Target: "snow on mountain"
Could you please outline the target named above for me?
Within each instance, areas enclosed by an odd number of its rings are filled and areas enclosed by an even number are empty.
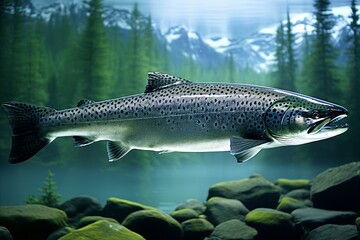
[[[117,26],[125,30],[129,30],[131,29],[130,24],[130,20],[131,16],[130,12],[126,10],[118,9],[110,7],[105,7],[105,10],[103,14],[104,22],[105,26]]]
[[[183,59],[183,56],[190,57],[199,64],[205,66],[213,66],[219,63],[223,57],[220,53],[219,53],[213,48],[204,42],[199,34],[190,30],[186,26],[182,25],[181,26],[171,27],[164,35],[167,42],[167,48],[172,59],[177,63]]]
[[[249,35],[239,39],[230,39],[225,36],[221,36],[214,38],[204,38],[199,34],[183,25],[172,27],[163,34],[154,22],[154,34],[160,42],[167,44],[167,48],[169,52],[170,60],[177,64],[185,56],[191,57],[197,64],[204,66],[215,66],[231,53],[239,67],[250,67],[258,71],[269,71],[274,63],[276,30],[279,24],[274,23]],[[314,27],[315,19],[312,13],[291,14],[292,29],[295,39],[295,49],[299,59],[301,56],[301,49],[304,41],[303,37],[305,32],[310,36],[314,33]],[[350,20],[348,16],[350,15],[351,11],[349,7],[337,7],[332,9],[336,23],[332,33],[334,43],[339,47],[340,51],[344,51],[347,44],[344,37],[349,33],[348,25]],[[107,26],[117,26],[121,29],[123,34],[127,34],[131,28],[130,23],[131,14],[128,10],[118,9],[111,6],[106,6],[103,13],[104,23]],[[67,6],[60,3],[56,3],[40,9],[34,9],[31,4],[31,15],[39,16],[48,21],[53,14],[69,14],[84,13],[84,8],[82,4],[78,3],[73,3]],[[142,15],[140,21],[146,21],[146,16]],[[344,53],[340,52],[340,58],[345,57]]]
[[[250,66],[258,71],[269,71],[274,63],[275,51],[275,43],[276,31],[279,24],[272,24],[244,38],[235,40],[230,40],[225,37],[212,38],[203,40],[220,54],[227,54],[232,53],[237,63],[241,67]],[[314,34],[314,30],[315,16],[311,13],[302,13],[300,14],[293,14],[290,19],[295,40],[295,45],[294,47],[298,57],[301,57],[301,47],[303,43],[305,31],[310,36]],[[332,9],[336,23],[332,31],[333,42],[339,47],[340,52],[347,48],[344,45],[343,36],[348,34],[348,25],[350,20],[348,16],[352,13],[350,7],[337,7]],[[284,20],[283,24],[286,24],[286,20]],[[343,56],[344,52],[339,54]]]

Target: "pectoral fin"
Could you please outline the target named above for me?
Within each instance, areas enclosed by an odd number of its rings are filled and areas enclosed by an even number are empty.
[[[249,139],[244,138],[240,137],[231,137],[230,140],[230,153],[236,157],[237,158],[237,162],[240,163],[248,160],[257,154],[261,149],[261,145],[265,144],[268,142],[267,140]]]
[[[121,142],[114,142],[110,141],[107,143],[107,147],[108,159],[110,162],[118,160],[127,154],[131,149],[131,148]]]
[[[237,162],[237,163],[241,163],[246,161],[248,160],[257,154],[261,149],[251,149],[249,150],[243,151],[237,154],[234,154],[235,158],[236,156]]]

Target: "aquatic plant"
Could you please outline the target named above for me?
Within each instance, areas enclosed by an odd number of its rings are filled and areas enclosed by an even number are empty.
[[[53,178],[54,174],[49,170],[48,175],[44,182],[44,186],[43,188],[39,188],[38,190],[41,194],[40,196],[30,195],[27,197],[26,202],[28,204],[38,204],[45,205],[51,207],[57,207],[60,203],[60,202],[62,195],[57,193],[56,194],[57,186],[56,188],[56,183]]]

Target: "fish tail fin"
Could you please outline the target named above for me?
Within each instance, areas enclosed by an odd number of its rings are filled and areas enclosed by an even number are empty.
[[[10,102],[2,104],[8,117],[10,125],[12,126],[12,145],[9,157],[9,163],[19,163],[27,160],[33,156],[44,147],[53,140],[45,137],[41,133],[38,125],[40,116],[49,114],[55,112],[56,110],[51,108],[43,107],[39,107],[27,104],[15,102]]]

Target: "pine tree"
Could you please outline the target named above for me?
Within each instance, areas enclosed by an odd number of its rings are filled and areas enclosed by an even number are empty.
[[[97,100],[103,99],[107,97],[107,94],[111,88],[109,84],[111,75],[109,65],[109,49],[102,18],[103,7],[102,0],[88,0],[84,1],[88,14],[87,23],[82,36],[81,45],[81,53],[80,51],[82,77],[84,82],[84,97]]]
[[[10,99],[11,96],[9,96],[10,87],[9,76],[9,67],[10,69],[9,62],[10,55],[11,37],[10,31],[11,21],[11,17],[6,11],[11,5],[11,1],[2,0],[4,1],[0,1],[0,103]]]
[[[42,19],[39,18],[35,20],[29,20],[26,26],[26,33],[27,37],[26,48],[25,47],[27,56],[25,65],[26,67],[26,72],[25,85],[23,87],[27,89],[26,94],[26,98],[32,101],[33,104],[42,105],[47,101],[48,96],[46,86],[47,86],[47,82],[45,59],[44,37],[44,23]]]
[[[131,93],[142,91],[145,84],[146,74],[149,70],[147,64],[149,60],[146,54],[146,51],[144,39],[144,29],[145,27],[143,21],[141,21],[141,15],[138,9],[138,5],[136,3],[131,13],[130,26],[131,26],[129,43],[128,52],[128,70],[127,68],[129,81],[129,89]]]
[[[27,205],[28,204],[40,204],[51,207],[58,207],[60,203],[61,195],[57,193],[56,194],[57,186],[56,188],[56,183],[53,178],[54,174],[49,170],[48,175],[45,181],[44,182],[44,187],[38,190],[42,194],[39,196],[29,195],[26,200]]]
[[[15,0],[13,6],[14,12],[12,16],[11,35],[10,53],[8,61],[9,61],[8,78],[6,81],[8,81],[8,95],[12,100],[23,101],[27,101],[30,100],[26,98],[27,94],[26,73],[26,61],[27,57],[26,52],[26,45],[27,37],[25,34],[25,30],[26,18],[24,10],[23,1],[21,0]]]
[[[287,80],[286,89],[295,91],[296,75],[296,70],[297,68],[295,59],[294,44],[294,35],[292,31],[292,24],[290,20],[290,17],[289,10],[287,10],[287,14],[286,33],[286,50],[287,48],[286,55],[287,60],[286,69],[286,76]]]
[[[292,32],[292,25],[290,19],[289,11],[287,11],[287,21],[285,25],[281,22],[277,30],[276,39],[275,38],[276,48],[275,56],[276,60],[276,69],[274,73],[275,80],[277,83],[277,87],[289,90],[295,90],[296,74],[296,64],[294,50],[294,36]]]
[[[129,57],[127,53],[128,50],[127,45],[124,40],[120,33],[120,27],[110,27],[107,31],[109,41],[109,45],[112,49],[111,56],[111,71],[112,75],[111,78],[113,83],[112,84],[114,87],[113,91],[110,92],[111,96],[109,97],[119,97],[124,95],[133,94],[134,92],[128,91],[129,84],[128,83],[129,80],[127,68],[127,62]]]
[[[352,156],[355,156],[357,149],[357,142],[356,140],[360,133],[360,128],[358,122],[360,115],[360,98],[359,94],[360,84],[360,26],[359,17],[356,0],[351,0],[351,14],[349,17],[351,18],[350,29],[351,29],[350,46],[348,50],[348,76],[350,83],[349,96],[348,103],[350,107],[350,111],[352,116],[350,119],[351,133],[350,133],[353,140],[350,150],[353,154]]]
[[[150,16],[146,19],[146,23],[144,29],[144,43],[146,54],[148,69],[149,70],[157,69],[159,64],[158,63],[158,57],[159,59],[157,45],[154,35],[151,16]]]
[[[275,80],[277,83],[277,87],[285,88],[287,80],[286,75],[286,46],[284,30],[284,26],[282,22],[281,22],[276,32],[276,37],[275,41],[276,47],[275,58],[276,63],[274,75]]]
[[[337,53],[331,41],[331,32],[335,23],[333,18],[333,14],[329,10],[330,0],[315,0],[314,6],[315,8],[315,15],[316,21],[314,25],[315,29],[315,38],[310,49],[309,64],[310,68],[308,69],[309,75],[308,86],[311,94],[323,99],[334,100],[339,96],[337,69],[334,63]]]
[[[225,74],[222,76],[225,76],[225,82],[232,83],[234,83],[240,80],[238,79],[237,78],[237,71],[234,57],[232,52],[230,52],[229,56],[225,59],[225,63],[226,65],[224,69],[225,70]],[[211,69],[210,67],[209,69]]]

